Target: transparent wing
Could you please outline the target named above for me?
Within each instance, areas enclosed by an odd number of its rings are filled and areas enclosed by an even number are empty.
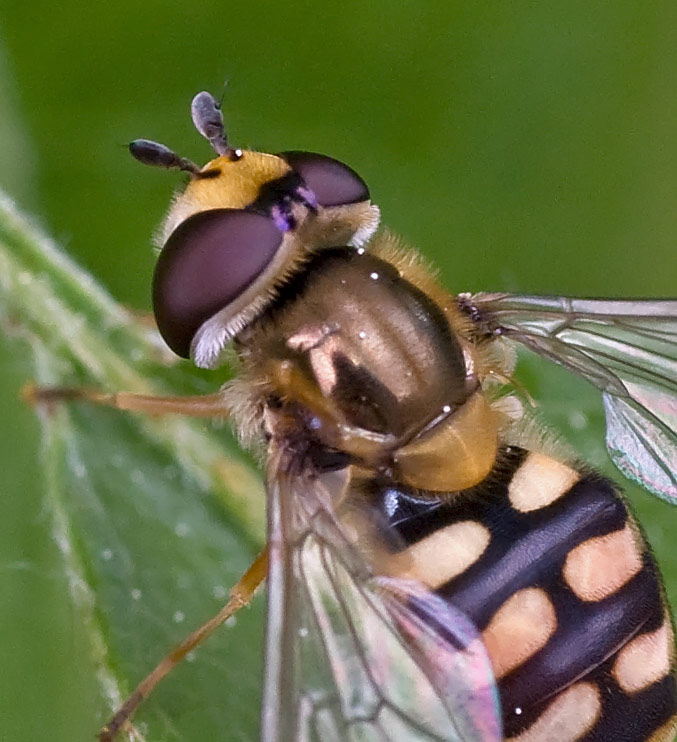
[[[460,306],[475,323],[479,334],[510,337],[588,380],[602,392],[607,424],[606,444],[613,461],[623,474],[663,498],[677,504],[677,300],[627,300],[577,299],[499,294],[477,294],[459,296]]]
[[[269,548],[268,611],[265,690],[262,717],[263,742],[498,742],[502,739],[498,703],[489,659],[473,625],[462,614],[414,583],[373,577],[332,513],[330,489],[320,482],[280,475],[269,481]]]

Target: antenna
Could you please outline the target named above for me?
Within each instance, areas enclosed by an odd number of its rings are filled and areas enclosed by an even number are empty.
[[[199,167],[192,161],[181,157],[164,145],[150,140],[142,139],[133,140],[129,145],[129,151],[137,160],[146,165],[168,169],[177,169],[188,172],[195,177],[200,177],[203,175]]]
[[[220,105],[208,91],[202,91],[193,98],[191,105],[191,115],[195,126],[199,133],[207,139],[217,154],[228,157],[234,161],[239,160],[242,155],[241,150],[232,148],[228,143],[224,125],[223,117]]]

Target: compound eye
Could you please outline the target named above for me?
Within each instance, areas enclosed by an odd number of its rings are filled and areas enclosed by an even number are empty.
[[[277,155],[290,165],[294,171],[300,175],[310,190],[314,193],[319,204],[324,207],[328,207],[352,204],[369,200],[370,195],[367,185],[357,173],[346,165],[330,157],[313,153],[298,151],[281,152]]]
[[[226,307],[243,293],[267,267],[281,244],[283,236],[270,218],[256,213],[226,209],[219,209],[199,213],[188,218],[175,229],[162,249],[156,266],[153,283],[153,306],[158,329],[170,348],[181,357],[189,358],[191,341],[199,328],[205,321]]]

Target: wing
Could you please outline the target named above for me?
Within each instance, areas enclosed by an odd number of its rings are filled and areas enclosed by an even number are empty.
[[[269,481],[269,559],[266,670],[262,717],[262,739],[266,742],[498,742],[502,739],[499,709],[491,665],[476,631],[466,617],[416,584],[373,576],[333,514],[330,489],[319,481],[285,475],[279,471]]]
[[[606,444],[612,459],[623,474],[668,501],[677,504],[677,300],[630,300],[574,299],[559,297],[517,296],[505,294],[459,295],[460,308],[474,321],[479,335],[509,337],[585,378],[602,392],[607,424]]]

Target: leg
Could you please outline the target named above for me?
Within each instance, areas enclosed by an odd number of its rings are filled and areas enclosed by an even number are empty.
[[[129,719],[140,704],[152,691],[159,682],[193,649],[203,642],[225,621],[250,602],[256,589],[265,577],[268,561],[268,553],[265,549],[256,559],[236,585],[232,588],[228,602],[216,615],[182,641],[138,686],[98,734],[99,742],[111,742],[120,730],[129,724]]]
[[[22,398],[28,403],[34,405],[51,405],[59,402],[80,401],[113,407],[117,409],[141,412],[153,415],[170,414],[178,414],[197,417],[229,417],[230,410],[220,393],[192,396],[160,396],[121,392],[108,394],[82,388],[70,387],[39,387],[28,383],[22,390]]]

